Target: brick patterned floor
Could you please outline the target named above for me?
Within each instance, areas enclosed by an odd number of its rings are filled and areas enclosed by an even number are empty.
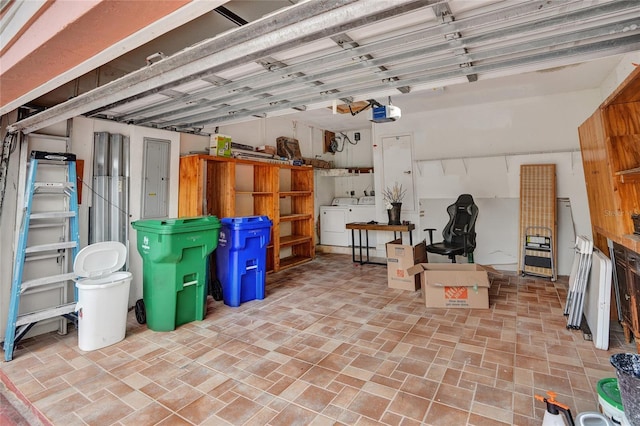
[[[65,337],[53,333],[22,341],[12,362],[2,364],[2,370],[21,393],[55,425],[324,425],[540,425],[545,407],[533,397],[551,389],[574,413],[597,410],[596,382],[604,377],[616,377],[608,357],[617,352],[635,352],[635,345],[624,343],[621,331],[613,327],[609,351],[599,350],[578,331],[567,329],[563,309],[567,291],[567,277],[554,282],[509,274],[492,277],[489,310],[431,309],[424,307],[421,293],[390,289],[386,286],[386,267],[375,265],[355,266],[348,255],[321,254],[312,262],[267,277],[267,297],[232,308],[209,299],[206,320],[183,325],[171,332],[154,332],[136,322],[134,312],[129,313],[126,339],[110,347],[90,352],[79,351],[74,328]]]

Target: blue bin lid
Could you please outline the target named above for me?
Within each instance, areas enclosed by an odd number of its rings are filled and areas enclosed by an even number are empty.
[[[259,229],[257,228],[270,228],[272,225],[272,221],[266,216],[250,216],[246,217],[224,218],[221,220],[222,226],[230,228],[234,230]]]

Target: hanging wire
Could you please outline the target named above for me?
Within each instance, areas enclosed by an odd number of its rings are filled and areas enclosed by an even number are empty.
[[[335,136],[331,139],[331,143],[330,147],[332,152],[342,152],[344,149],[345,145],[345,141],[352,145],[357,145],[358,141],[352,142],[348,136],[348,135],[343,132],[340,132],[341,137]],[[342,142],[341,144],[339,143]]]
[[[111,202],[106,198],[97,193],[90,185],[85,182],[82,178],[78,176],[77,178],[82,184],[85,187],[90,191],[96,196],[100,198],[106,202],[109,206],[114,207],[122,213],[124,213],[127,217],[131,217],[131,216],[128,211],[125,210],[116,205]]]

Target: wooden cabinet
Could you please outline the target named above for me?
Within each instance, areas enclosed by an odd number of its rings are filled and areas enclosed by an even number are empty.
[[[618,293],[617,297],[621,302],[620,306],[621,310],[623,328],[627,342],[631,341],[632,334],[635,339],[637,348],[640,349],[640,328],[639,313],[637,308],[640,301],[640,255],[614,242],[613,247],[615,262],[615,272],[618,283]]]
[[[220,218],[259,215],[269,216],[273,223],[270,243],[267,248],[267,272],[276,271],[308,261],[315,257],[314,225],[314,181],[313,168],[306,166],[292,166],[287,164],[262,162],[204,155],[181,156],[180,164],[179,201],[178,216],[183,217],[205,215],[215,215]]]
[[[601,250],[607,253],[606,237],[636,252],[640,252],[640,237],[633,234],[632,214],[640,213],[640,68],[636,68],[620,87],[611,95],[589,119],[579,127],[579,132],[591,219],[594,230],[594,238],[600,237],[594,241]]]
[[[632,334],[636,337],[636,344],[640,348],[640,326],[638,320],[640,280],[637,276],[627,272],[635,270],[635,261],[631,262],[640,251],[640,236],[633,233],[632,215],[640,213],[640,68],[636,68],[629,76],[579,128],[580,141],[591,220],[595,245],[604,253],[608,253],[607,238],[617,244],[618,250],[626,250],[623,260],[616,259],[617,274],[621,288],[620,306],[624,319],[625,336],[629,339]]]

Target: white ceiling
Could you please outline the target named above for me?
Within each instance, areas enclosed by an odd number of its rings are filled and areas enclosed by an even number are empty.
[[[290,5],[293,1],[256,2],[252,1],[231,1],[224,6],[251,22],[236,28],[220,25],[217,35],[206,18],[161,37],[114,62],[112,66],[129,67],[128,74],[65,102],[52,102],[48,109],[13,126],[17,130],[32,131],[54,121],[82,115],[171,130],[213,133],[218,125],[295,113],[294,118],[320,128],[337,131],[368,127],[369,111],[356,115],[332,113],[331,104],[371,99],[387,105],[388,98],[405,113],[520,97],[597,88],[626,52],[640,50],[640,0],[310,0]],[[141,69],[133,68],[151,48],[176,53]],[[210,38],[194,43],[200,30]]]
[[[416,113],[439,109],[454,109],[461,106],[494,102],[512,99],[550,95],[560,93],[600,88],[603,82],[620,62],[620,55],[557,68],[483,80],[479,80],[472,84],[465,83],[453,85],[438,89],[430,89],[407,94],[398,94],[391,97],[392,104],[400,108],[403,114]],[[317,128],[338,131],[359,130],[371,125],[369,109],[357,115],[334,113],[332,107],[321,107],[311,110],[283,115],[294,120],[305,123]],[[384,104],[388,101],[387,97],[382,97],[377,100]]]

